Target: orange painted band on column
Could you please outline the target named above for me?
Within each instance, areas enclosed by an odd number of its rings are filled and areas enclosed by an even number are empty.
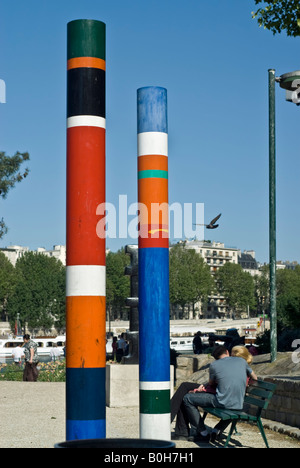
[[[106,367],[106,304],[105,297],[93,296],[74,296],[66,298],[66,325],[68,330],[66,348],[66,364],[67,368],[91,368]]]
[[[106,70],[106,62],[102,59],[94,57],[74,57],[76,58],[72,58],[67,61],[67,70],[73,69],[76,68],[96,68],[104,70]]]
[[[157,155],[146,155],[142,156],[138,156],[138,171],[151,170],[157,170],[168,171],[168,158],[167,156]]]
[[[152,202],[153,203],[168,203],[168,179],[158,178],[147,178],[143,179],[139,179],[138,184],[138,199],[139,203],[143,203],[150,206]]]

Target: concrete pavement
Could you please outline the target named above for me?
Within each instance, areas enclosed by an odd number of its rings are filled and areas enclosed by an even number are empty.
[[[65,383],[48,383],[12,382],[0,381],[0,448],[53,448],[55,444],[65,440]],[[106,416],[107,424],[107,438],[139,438],[139,407],[112,408],[108,407]],[[258,430],[253,426],[240,424],[237,429],[242,435],[232,437],[232,447],[241,448],[264,448],[264,443]],[[300,448],[300,439],[295,439],[283,434],[267,430],[267,437],[271,448]],[[223,446],[219,444],[213,445],[176,441],[176,448],[210,448]],[[210,427],[215,426],[215,420],[207,417],[207,422]],[[274,424],[269,422],[270,428]]]

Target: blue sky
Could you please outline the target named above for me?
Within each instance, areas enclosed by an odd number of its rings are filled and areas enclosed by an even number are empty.
[[[9,227],[9,232],[0,242],[1,247],[17,244],[34,249],[41,245],[49,249],[55,244],[65,244],[66,114],[66,28],[69,21],[82,18],[99,19],[107,24],[107,85],[106,92],[107,108],[106,200],[118,206],[118,195],[127,195],[129,205],[137,200],[136,89],[154,84],[168,89],[169,148],[169,203],[204,203],[206,222],[222,211],[221,226],[215,231],[205,231],[205,237],[240,249],[255,250],[258,261],[268,262],[268,68],[275,68],[277,75],[300,69],[299,39],[288,38],[284,33],[278,36],[260,28],[250,14],[255,9],[254,0],[146,0],[90,0],[14,1],[2,0],[0,7],[0,78],[6,82],[6,104],[0,104],[0,149],[8,154],[25,151],[30,152],[30,176],[10,192],[6,200],[0,200],[0,212]],[[300,261],[299,241],[300,223],[298,206],[300,198],[299,118],[300,108],[285,101],[285,92],[276,86],[277,178],[277,259]],[[124,239],[107,239],[107,246],[113,250],[133,241]]]

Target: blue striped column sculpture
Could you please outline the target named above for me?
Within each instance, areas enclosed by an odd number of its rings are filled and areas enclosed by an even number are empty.
[[[140,437],[151,439],[170,439],[170,366],[169,293],[169,239],[168,216],[168,139],[167,116],[167,90],[160,87],[146,87],[138,89],[137,94],[138,169],[138,199],[140,211],[139,220],[139,371],[140,393]]]

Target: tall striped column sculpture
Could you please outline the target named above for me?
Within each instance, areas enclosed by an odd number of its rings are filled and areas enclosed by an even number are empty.
[[[96,234],[96,227],[99,219],[96,215],[97,206],[105,201],[105,24],[99,21],[89,20],[76,20],[69,23],[67,29],[67,255],[66,282],[66,311],[67,315],[66,340],[66,440],[94,438],[104,438],[106,433],[105,396],[106,336],[105,293],[105,232]]]
[[[168,145],[167,112],[167,90],[159,87],[147,87],[138,89],[137,94],[138,157],[138,198],[140,214],[139,219],[139,370],[140,392],[140,437],[152,439],[170,439],[170,374],[169,311],[169,242],[168,219]]]

